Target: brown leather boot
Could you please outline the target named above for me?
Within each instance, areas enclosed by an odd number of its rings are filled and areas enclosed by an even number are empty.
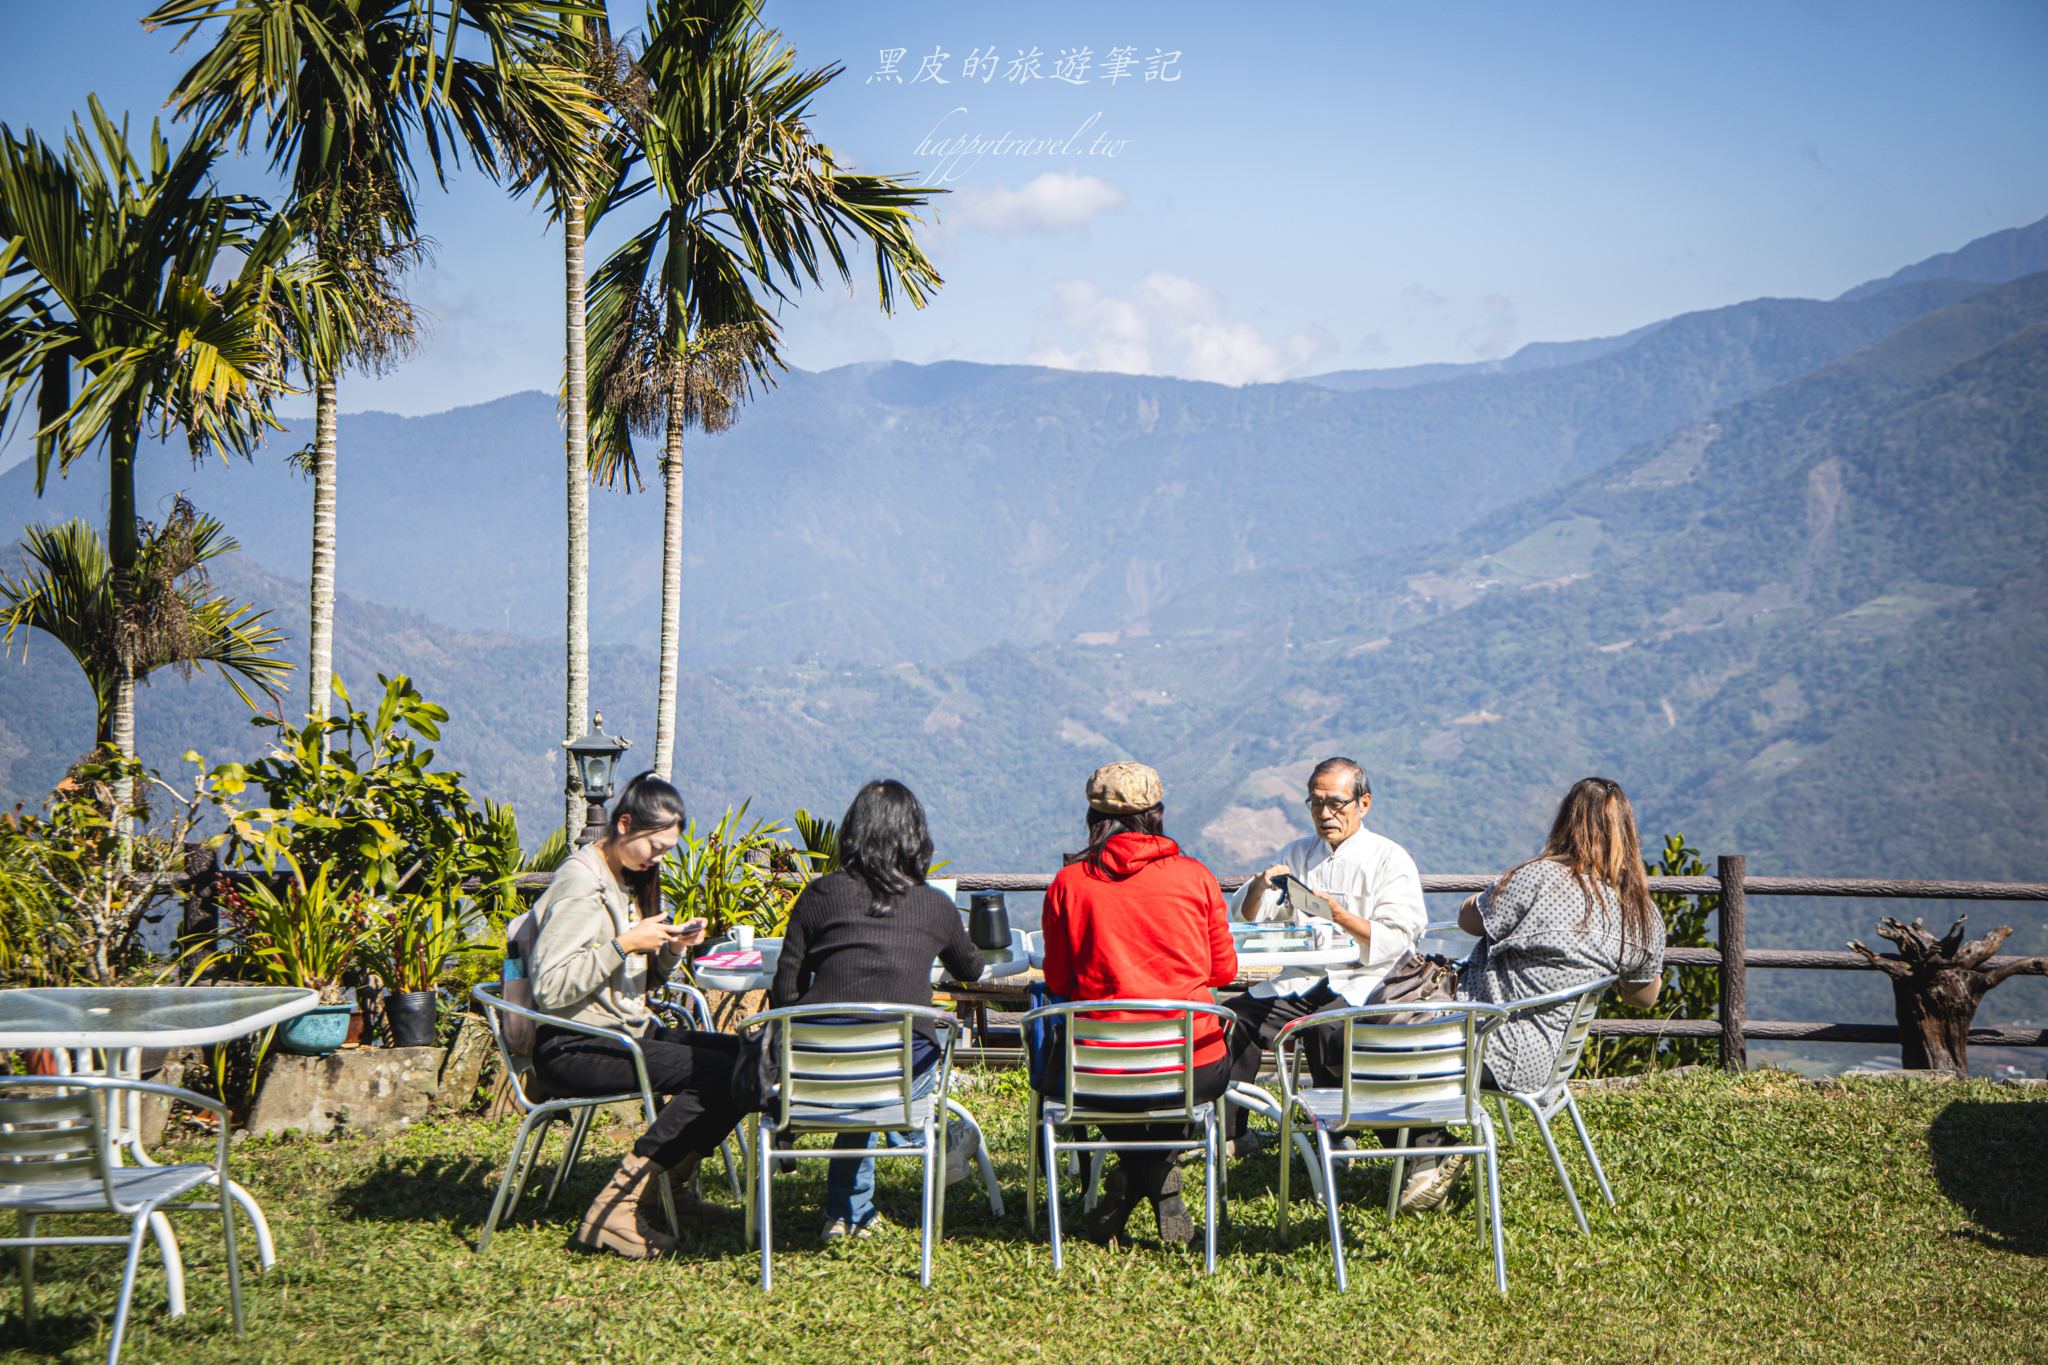
[[[633,1259],[647,1259],[674,1251],[676,1242],[657,1227],[641,1201],[657,1188],[653,1183],[663,1172],[647,1158],[629,1153],[587,1210],[573,1240],[578,1248],[595,1251],[608,1251]],[[660,1196],[654,1192],[651,1203],[658,1209]]]
[[[678,1219],[684,1221],[727,1223],[738,1221],[742,1216],[740,1211],[704,1201],[695,1188],[695,1176],[706,1158],[706,1154],[692,1153],[667,1172],[666,1177]],[[651,1187],[646,1197],[649,1201],[648,1219],[657,1223],[665,1216],[660,1208],[658,1191]]]

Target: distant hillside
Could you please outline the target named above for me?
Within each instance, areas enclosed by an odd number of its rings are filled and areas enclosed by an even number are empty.
[[[1663,319],[1619,335],[1564,342],[1535,342],[1526,344],[1508,356],[1496,360],[1460,363],[1442,362],[1390,368],[1335,371],[1309,377],[1304,382],[1345,391],[1398,389],[1459,378],[1558,368],[1605,355],[1635,343],[1665,324]]]
[[[1186,585],[1249,569],[1296,567],[1432,542],[1708,412],[1857,349],[1979,286],[1935,281],[1844,304],[1769,299],[1674,319],[1623,349],[1561,368],[1467,378],[1388,392],[1341,393],[1304,383],[1233,388],[1153,378],[960,364],[863,366],[789,375],[730,432],[687,442],[685,657],[691,667],[817,659],[865,664],[946,661],[995,644],[1033,645],[1127,627]],[[343,419],[339,481],[339,578],[345,593],[408,607],[449,627],[559,639],[562,583],[560,441],[552,399],[530,393],[425,419],[366,414]],[[192,466],[181,450],[154,449],[140,461],[145,513],[179,488],[227,523],[257,563],[289,578],[304,578],[310,495],[274,452],[252,467]],[[613,493],[595,498],[591,611],[596,639],[648,645],[658,624],[659,499]],[[73,514],[102,517],[101,474],[83,465],[38,503],[25,465],[0,476],[0,505],[14,523]]]
[[[1941,254],[1902,268],[1884,279],[1867,282],[1839,295],[1844,300],[1866,297],[1900,285],[1935,280],[2003,282],[2048,270],[2048,217],[2029,225],[2005,230],[1976,239],[1958,250]]]

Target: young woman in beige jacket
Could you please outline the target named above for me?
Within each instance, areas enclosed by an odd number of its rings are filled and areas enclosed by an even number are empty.
[[[645,773],[631,781],[615,801],[605,836],[566,859],[535,908],[538,929],[531,969],[536,1006],[546,1014],[632,1034],[639,1042],[654,1095],[670,1097],[585,1214],[575,1238],[577,1246],[642,1259],[674,1249],[674,1240],[661,1230],[660,1199],[653,1181],[669,1172],[679,1215],[732,1218],[732,1212],[689,1199],[690,1178],[705,1154],[714,1151],[739,1121],[730,1083],[740,1046],[732,1035],[674,1028],[655,1019],[647,995],[669,978],[684,948],[704,940],[702,920],[675,926],[662,913],[659,867],[679,839],[685,815],[681,794],[668,783]],[[533,1050],[536,1073],[546,1088],[561,1096],[616,1094],[638,1089],[638,1078],[626,1048],[591,1035],[542,1024]]]

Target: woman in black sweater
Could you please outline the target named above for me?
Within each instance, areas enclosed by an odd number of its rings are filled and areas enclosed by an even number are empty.
[[[864,785],[842,819],[839,838],[841,869],[807,886],[792,909],[770,995],[772,1007],[834,1003],[930,1005],[930,963],[938,958],[956,980],[975,981],[985,968],[982,957],[966,935],[962,915],[948,898],[924,884],[934,850],[920,803],[906,787],[890,779]],[[823,1236],[827,1240],[868,1233],[875,1217],[872,1157],[829,1161]],[[919,1023],[913,1043],[917,1096],[936,1085],[939,1049],[932,1026]],[[840,1133],[835,1147],[864,1152],[871,1144],[871,1131]]]

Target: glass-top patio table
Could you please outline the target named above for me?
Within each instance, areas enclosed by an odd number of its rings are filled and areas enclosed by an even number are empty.
[[[204,1046],[240,1038],[307,1012],[318,1002],[312,989],[273,987],[146,987],[25,988],[0,990],[0,1050],[56,1049],[62,1072],[140,1079],[142,1050]],[[143,1148],[140,1132],[140,1095],[131,1091],[108,1114],[114,1153],[139,1165],[156,1165]],[[261,1266],[268,1268],[275,1260],[273,1240],[260,1208],[244,1188],[230,1181],[228,1193],[248,1216],[256,1236]],[[159,1240],[174,1245],[167,1222],[160,1213],[151,1220]],[[182,1312],[182,1283],[169,1286],[173,1316]]]
[[[781,938],[755,938],[752,949],[760,954],[760,962],[744,965],[706,966],[702,960],[692,965],[692,976],[697,986],[731,992],[745,992],[770,988],[777,969],[782,942]],[[1037,935],[1024,931],[1015,931],[1009,949],[980,949],[985,965],[982,982],[1026,974],[1034,965],[1032,947]],[[712,946],[704,957],[715,959],[736,951],[737,945],[727,941]],[[931,969],[931,981],[935,987],[943,985],[947,979],[942,967],[935,961]]]

